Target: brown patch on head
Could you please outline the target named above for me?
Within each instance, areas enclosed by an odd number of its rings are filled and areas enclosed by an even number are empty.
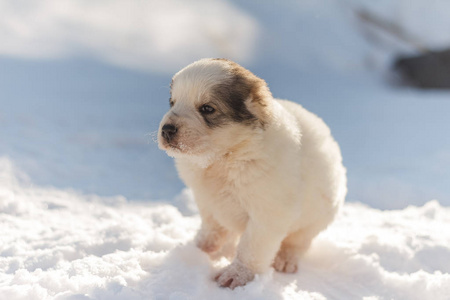
[[[216,97],[223,103],[227,105],[233,121],[243,123],[248,125],[258,123],[263,127],[269,120],[271,116],[270,108],[272,96],[266,82],[238,64],[227,59],[220,58],[212,60],[222,61],[230,66],[230,81],[218,84],[213,89],[212,94]]]

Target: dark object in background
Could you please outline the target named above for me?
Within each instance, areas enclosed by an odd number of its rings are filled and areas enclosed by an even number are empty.
[[[423,43],[415,35],[404,28],[394,20],[385,19],[367,10],[359,8],[354,10],[356,15],[363,25],[364,31],[369,40],[376,44],[380,44],[382,40],[376,32],[386,33],[397,41],[407,45],[419,53],[415,56],[400,56],[395,59],[393,66],[394,72],[399,75],[400,82],[399,83],[426,89],[430,88],[450,89],[450,49],[439,51],[435,51],[429,48]]]
[[[450,49],[442,51],[433,51],[411,57],[398,57],[393,64],[393,69],[401,76],[402,82],[407,85],[415,86],[421,88],[429,88],[450,89]]]

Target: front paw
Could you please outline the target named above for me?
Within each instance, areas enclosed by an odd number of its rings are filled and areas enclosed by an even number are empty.
[[[221,244],[216,240],[212,238],[198,237],[196,239],[196,244],[198,248],[205,252],[209,254],[219,251],[221,247]]]
[[[235,261],[230,265],[222,269],[215,277],[216,282],[222,287],[228,287],[232,289],[238,286],[243,286],[247,283],[253,280],[255,275],[251,270],[241,263]]]
[[[226,241],[227,233],[224,229],[216,230],[209,230],[201,229],[198,233],[195,240],[198,248],[207,253],[210,254],[214,253],[220,250],[225,242]]]

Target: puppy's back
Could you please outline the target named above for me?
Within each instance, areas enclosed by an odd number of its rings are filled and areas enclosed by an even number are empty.
[[[275,99],[284,108],[286,112],[294,116],[301,131],[301,169],[302,177],[308,182],[305,186],[311,188],[311,196],[315,198],[314,201],[317,202],[321,199],[328,202],[327,206],[331,205],[334,214],[344,201],[345,196],[347,192],[346,183],[346,170],[342,163],[342,157],[340,149],[337,143],[334,139],[329,128],[321,118],[296,103],[290,101]]]

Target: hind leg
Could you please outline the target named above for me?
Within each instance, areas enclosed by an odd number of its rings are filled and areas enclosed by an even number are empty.
[[[301,257],[309,248],[311,244],[312,240],[316,235],[303,229],[304,230],[299,230],[290,234],[283,240],[280,248],[273,262],[273,266],[276,270],[280,272],[291,273],[295,273],[298,268],[298,262]]]

